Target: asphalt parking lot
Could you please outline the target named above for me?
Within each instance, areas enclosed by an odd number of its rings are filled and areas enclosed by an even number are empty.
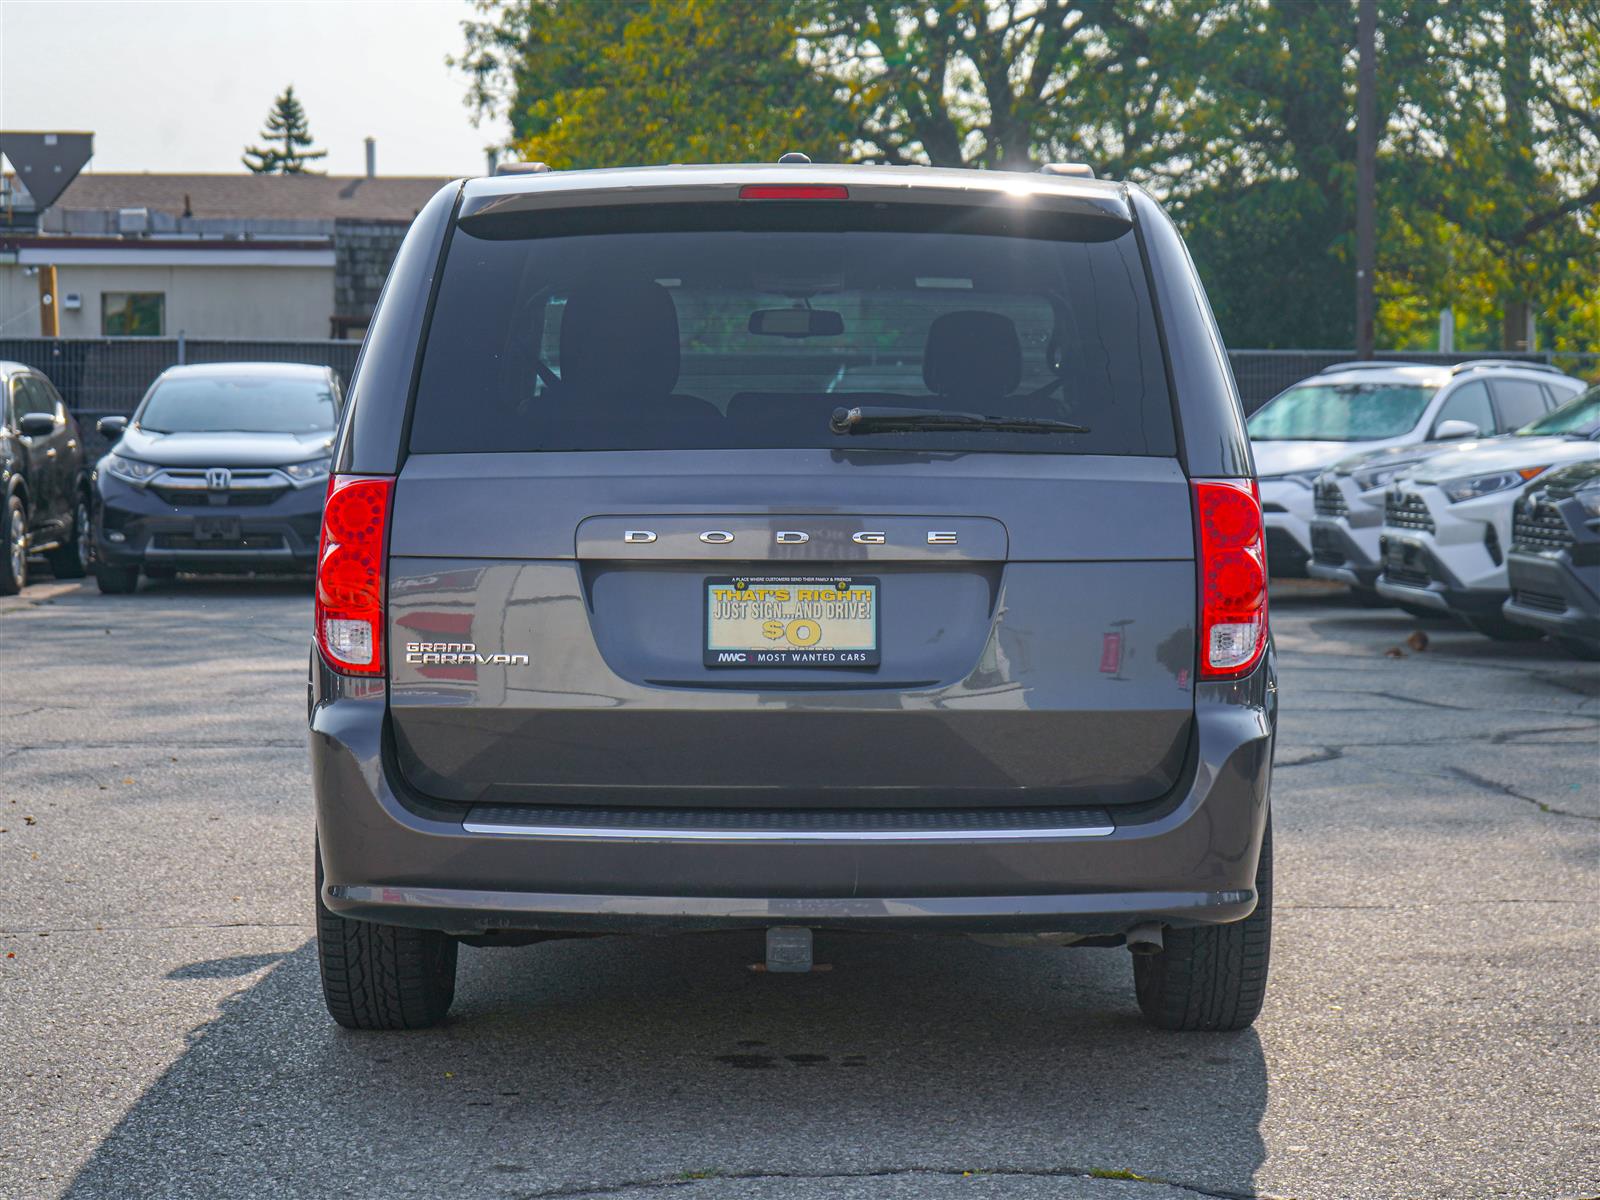
[[[1560,1197],[1600,1195],[1600,961],[1595,942],[1600,850],[1600,666],[1573,662],[1544,644],[1497,645],[1457,627],[1361,607],[1309,583],[1274,595],[1284,705],[1274,783],[1279,903],[1268,1005],[1254,1031],[1223,1035],[1160,1034],[1139,1021],[1124,950],[1014,951],[965,941],[819,936],[823,974],[754,974],[755,934],[572,941],[498,952],[465,949],[453,1019],[426,1034],[356,1035],[337,1030],[320,1006],[311,925],[311,810],[303,734],[309,593],[304,584],[150,582],[131,599],[46,580],[0,603],[0,1196],[103,1197],[849,1197]]]

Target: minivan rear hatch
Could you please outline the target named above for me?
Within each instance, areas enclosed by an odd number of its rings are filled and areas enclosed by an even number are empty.
[[[1147,803],[1172,789],[1183,768],[1193,717],[1195,589],[1189,486],[1179,461],[1163,358],[1137,239],[1123,209],[1043,206],[788,200],[495,212],[493,221],[463,219],[449,245],[417,382],[408,456],[396,483],[389,561],[390,714],[396,760],[412,787],[450,802],[763,808],[972,807]]]

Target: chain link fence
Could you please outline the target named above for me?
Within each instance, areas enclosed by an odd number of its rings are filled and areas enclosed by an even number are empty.
[[[333,367],[348,385],[361,344],[355,341],[221,340],[178,338],[74,339],[0,338],[0,360],[19,361],[43,372],[52,380],[80,421],[89,451],[96,456],[105,450],[93,427],[100,416],[130,413],[156,375],[171,366],[187,363],[246,361],[300,362]],[[1286,387],[1331,365],[1355,358],[1352,350],[1234,350],[1229,355],[1246,411],[1250,413]],[[1400,352],[1379,353],[1384,361],[1446,365],[1482,358],[1510,359],[1549,364],[1589,382],[1600,382],[1600,354],[1558,352],[1512,353],[1464,353]]]

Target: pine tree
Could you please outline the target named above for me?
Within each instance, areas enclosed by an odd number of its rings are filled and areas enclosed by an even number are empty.
[[[264,147],[248,146],[241,161],[254,174],[308,174],[308,163],[326,156],[327,150],[309,150],[313,143],[303,108],[290,85],[274,102],[261,135]]]

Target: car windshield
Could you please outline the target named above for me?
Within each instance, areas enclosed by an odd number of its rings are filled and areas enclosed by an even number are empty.
[[[840,204],[811,214],[712,206],[703,213],[628,209],[547,217],[507,231],[463,221],[450,244],[418,381],[411,448],[416,453],[762,448],[1172,455],[1175,437],[1160,342],[1137,239],[1131,231],[1058,229],[1041,219],[1020,236],[998,217],[957,209],[945,216],[909,204],[886,211]],[[1012,418],[1004,424],[934,419],[948,413]],[[834,412],[864,409],[863,420],[835,425]],[[915,420],[890,420],[894,409],[924,411]]]
[[[1588,435],[1600,427],[1600,385],[1589,389],[1550,413],[1515,431],[1516,436],[1536,436],[1569,434]]]
[[[277,433],[295,434],[331,432],[338,421],[332,389],[326,379],[232,375],[207,377],[174,377],[158,382],[137,420],[140,428],[155,433],[204,432]]]
[[[1427,386],[1386,383],[1322,383],[1299,385],[1280,394],[1248,419],[1249,436],[1255,441],[1305,440],[1342,441],[1377,440],[1399,436],[1413,430],[1437,389]]]

